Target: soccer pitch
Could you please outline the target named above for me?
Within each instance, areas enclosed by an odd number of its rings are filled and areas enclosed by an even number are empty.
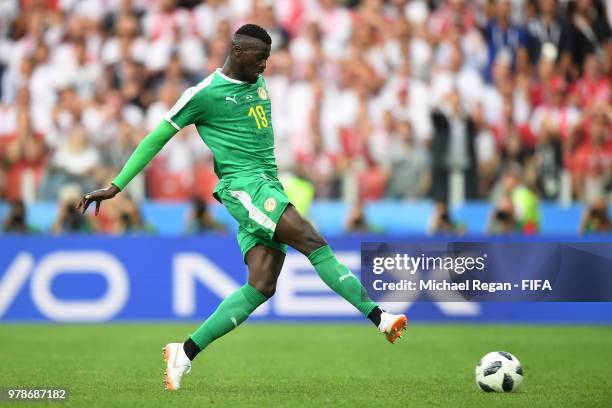
[[[155,407],[217,406],[308,407],[422,407],[440,406],[501,407],[550,406],[609,407],[612,400],[612,327],[570,326],[434,325],[410,324],[404,338],[392,346],[368,324],[266,324],[248,323],[213,344],[196,359],[192,373],[185,377],[182,389],[175,393],[164,391],[161,348],[167,341],[183,341],[195,326],[180,324],[40,325],[3,324],[0,328],[1,360],[0,387],[69,387],[69,401],[52,404],[80,407],[138,406]],[[515,354],[523,364],[525,377],[521,388],[514,394],[489,394],[479,391],[474,381],[474,367],[481,356],[493,350],[506,350]],[[28,405],[40,406],[39,401]]]

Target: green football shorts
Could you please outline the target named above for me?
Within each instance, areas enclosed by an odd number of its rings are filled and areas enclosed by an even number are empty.
[[[223,204],[238,223],[239,227],[237,238],[245,264],[247,252],[256,245],[260,244],[277,249],[285,253],[287,252],[287,245],[274,240],[273,236],[278,222],[289,202],[288,198],[281,183],[276,177],[263,173],[261,174],[220,180],[214,191],[215,198]]]

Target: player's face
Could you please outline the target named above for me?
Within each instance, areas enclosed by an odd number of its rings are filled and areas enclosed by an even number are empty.
[[[267,60],[270,54],[270,46],[262,42],[259,42],[254,44],[250,44],[242,48],[239,57],[239,61],[244,79],[248,82],[255,83],[264,71],[266,67]]]

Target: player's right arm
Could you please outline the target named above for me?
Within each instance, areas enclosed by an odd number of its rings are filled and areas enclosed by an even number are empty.
[[[77,206],[84,214],[90,204],[94,202],[96,203],[95,215],[98,215],[101,201],[113,198],[118,193],[125,188],[128,184],[153,158],[162,148],[178,131],[175,127],[170,124],[167,120],[163,120],[158,126],[141,141],[117,176],[107,188],[96,190],[92,192],[84,194]]]
[[[205,105],[206,107],[205,93],[201,91],[208,86],[212,80],[212,75],[199,84],[186,90],[175,104],[165,116],[161,123],[149,134],[144,138],[132,154],[117,177],[112,182],[109,187],[84,194],[77,206],[84,214],[91,203],[96,202],[95,215],[98,215],[101,201],[113,198],[118,193],[125,188],[130,181],[146,166],[161,149],[180,129],[191,124],[204,122],[206,118]]]

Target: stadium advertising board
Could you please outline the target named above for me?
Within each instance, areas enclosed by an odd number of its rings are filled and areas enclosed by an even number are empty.
[[[3,237],[1,241],[0,262],[0,321],[31,321],[88,322],[146,320],[200,320],[211,313],[220,300],[244,284],[247,271],[233,236],[210,236],[194,237],[101,237],[81,236],[55,237]],[[387,310],[408,313],[413,320],[443,321],[447,320],[467,321],[566,322],[612,323],[612,303],[484,302],[417,301],[384,303]],[[359,313],[349,304],[329,290],[316,274],[305,257],[295,252],[289,252],[274,297],[255,312],[254,320],[361,320]],[[361,263],[360,249],[364,237],[342,237],[329,240],[340,260],[358,274]],[[612,279],[599,283],[600,289],[612,294]]]

